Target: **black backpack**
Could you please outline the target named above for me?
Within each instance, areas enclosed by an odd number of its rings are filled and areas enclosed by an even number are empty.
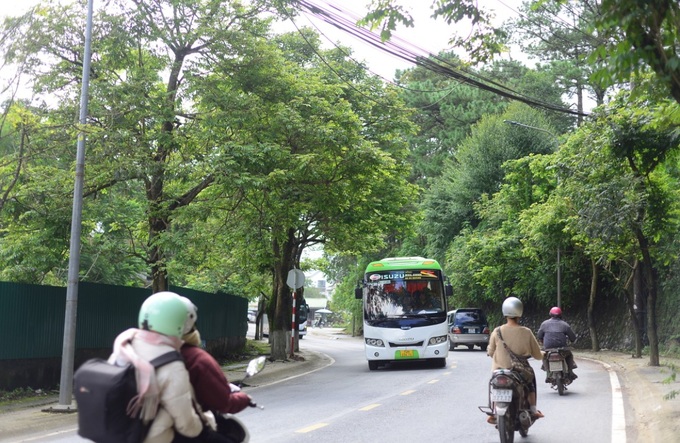
[[[97,443],[139,443],[144,440],[149,429],[151,423],[145,425],[139,416],[132,417],[126,414],[128,405],[133,397],[137,395],[137,390],[135,374],[135,368],[132,364],[122,367],[114,365],[102,359],[90,359],[81,365],[74,374],[74,394],[78,409],[78,434]],[[156,369],[164,365],[177,360],[182,360],[181,354],[177,351],[171,351],[154,359],[150,362]]]

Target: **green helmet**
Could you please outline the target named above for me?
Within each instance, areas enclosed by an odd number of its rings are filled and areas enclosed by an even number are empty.
[[[189,314],[186,306],[178,294],[172,292],[164,291],[153,294],[144,301],[140,309],[138,321],[140,329],[152,331],[165,335],[182,338],[183,327]]]

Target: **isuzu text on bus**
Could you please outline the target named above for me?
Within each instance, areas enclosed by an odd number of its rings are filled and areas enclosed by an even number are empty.
[[[365,348],[369,369],[374,370],[380,366],[392,361],[417,360],[430,360],[438,367],[445,367],[449,348],[447,330],[447,310],[446,297],[452,294],[452,287],[446,283],[438,261],[419,257],[397,257],[383,259],[369,264],[366,269],[363,281],[355,291],[355,297],[363,300],[363,321]]]

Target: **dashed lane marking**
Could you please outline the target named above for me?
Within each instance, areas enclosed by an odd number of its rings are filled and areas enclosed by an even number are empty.
[[[294,431],[297,433],[307,433],[324,427],[330,425],[327,423],[319,423]]]
[[[361,408],[358,410],[364,411],[368,411],[378,407],[382,405],[380,404],[372,404]]]

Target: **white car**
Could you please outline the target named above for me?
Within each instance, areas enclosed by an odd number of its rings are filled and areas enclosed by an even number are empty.
[[[263,327],[262,334],[263,336],[268,337],[269,335],[269,325],[268,321],[267,314],[263,314],[263,318],[262,329]],[[298,325],[299,331],[299,339],[302,339],[307,333],[307,324],[306,322],[302,322]]]
[[[247,314],[248,322],[254,323],[256,320],[257,315],[257,311],[253,309],[249,309]]]

